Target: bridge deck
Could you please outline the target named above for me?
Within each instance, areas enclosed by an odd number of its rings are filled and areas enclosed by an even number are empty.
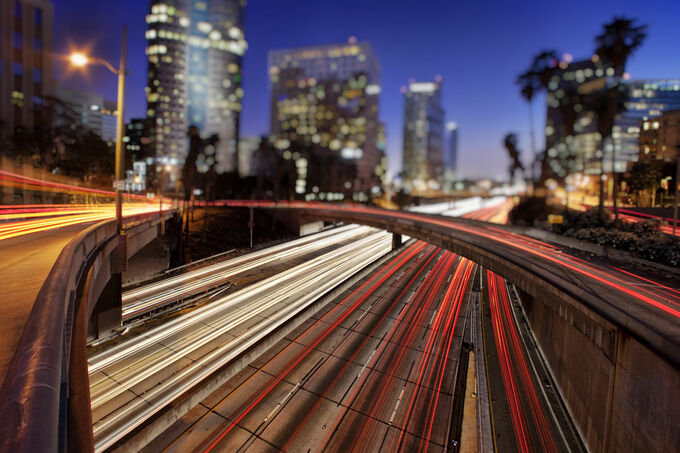
[[[86,223],[3,240],[0,245],[0,313],[0,383],[4,382],[6,373],[17,346],[36,297],[48,274],[62,249],[75,235],[91,223]]]

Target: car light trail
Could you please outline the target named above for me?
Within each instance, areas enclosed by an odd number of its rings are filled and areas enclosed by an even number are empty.
[[[377,300],[373,305],[377,304],[383,300],[389,300],[392,296],[392,292],[396,291],[401,281],[405,279],[412,269],[419,267],[419,271],[412,277],[402,290],[392,301],[387,310],[385,310],[373,327],[364,337],[361,343],[353,349],[351,356],[346,360],[340,371],[336,373],[332,380],[325,388],[320,398],[317,398],[312,408],[308,410],[303,420],[297,426],[295,431],[288,438],[282,450],[286,451],[290,445],[295,439],[301,430],[308,423],[323,401],[336,386],[351,365],[375,333],[383,324],[388,315],[402,297],[413,285],[418,277],[424,269],[435,256],[433,247],[428,247],[428,253],[421,254],[414,263],[409,266],[396,281],[394,285],[389,287],[388,291]],[[335,349],[338,349],[350,336],[345,336]]]
[[[506,286],[504,280],[499,276],[487,270],[486,274],[488,285],[488,297],[493,329],[494,338],[500,366],[502,379],[510,411],[511,419],[518,450],[522,452],[534,451],[534,446],[545,452],[558,452],[557,447],[553,438],[546,415],[537,393],[535,380],[530,373],[526,354],[520,343],[518,329],[514,319]],[[532,433],[536,433],[537,442],[532,441]]]
[[[86,188],[67,184],[45,181],[0,170],[0,186],[15,188],[46,194],[49,198],[60,194],[70,197],[74,196],[80,199],[86,199],[92,203],[29,205],[7,205],[0,207],[0,240],[56,229],[68,226],[105,220],[115,218],[115,205],[112,201],[116,192],[103,190]],[[124,201],[123,208],[124,216],[155,212],[159,210],[159,201],[136,194],[123,194]],[[170,204],[164,201],[164,209],[171,208]]]
[[[0,240],[2,240],[34,233],[51,230],[67,226],[111,219],[115,218],[115,204],[101,204],[99,205],[94,205],[91,209],[67,210],[69,205],[62,205],[64,207],[54,208],[50,211],[46,210],[42,211],[42,215],[37,219],[0,223]],[[123,216],[129,216],[146,213],[157,212],[159,209],[157,205],[148,203],[126,203],[123,207]]]
[[[377,418],[377,414],[385,410],[390,392],[398,374],[398,370],[406,366],[405,362],[410,348],[414,346],[416,336],[420,331],[414,327],[422,325],[428,312],[435,307],[436,296],[452,267],[455,257],[451,252],[444,252],[440,256],[434,267],[417,290],[416,294],[399,316],[387,339],[375,355],[375,363],[368,368],[380,370],[383,377],[377,373],[369,373],[363,376],[365,382],[370,379],[370,384],[360,384],[355,387],[363,391],[354,394],[353,401],[363,394],[362,400],[369,401],[368,394],[374,392],[378,392],[377,401],[369,406],[370,418]],[[361,450],[366,443],[365,439],[371,437],[374,433],[375,424],[363,424],[358,431],[344,429],[341,439],[349,439],[351,452]],[[423,355],[425,362],[429,352],[426,347]],[[353,424],[345,422],[345,427],[349,428]]]
[[[173,277],[168,278],[123,293],[123,305],[122,318],[126,321],[156,309],[189,297],[206,292],[210,289],[226,283],[231,276],[280,260],[290,259],[328,246],[345,240],[356,239],[358,235],[368,233],[372,229],[353,225],[336,228],[302,238],[211,265]]]
[[[339,315],[336,319],[324,328],[307,346],[285,365],[281,369],[271,380],[236,410],[229,421],[222,424],[204,444],[198,448],[198,451],[208,452],[215,448],[220,441],[277,385],[317,346],[392,275],[410,259],[421,251],[425,245],[421,243],[410,247],[391,260],[389,264],[385,266],[386,272],[380,277],[382,272],[375,273],[367,280],[328,312],[319,320],[315,324],[334,315]],[[366,291],[348,306],[343,304],[360,294],[362,290]]]
[[[128,402],[96,421],[94,427],[96,450],[101,451],[138,426],[160,409],[269,334],[280,325],[298,314],[321,295],[391,249],[391,236],[384,232],[375,232],[370,235],[265,280],[256,285],[223,297],[205,306],[145,333],[143,338],[133,338],[90,359],[91,390],[93,413],[98,414],[109,411],[103,405],[135,385],[151,385],[142,398]],[[171,376],[158,383],[156,375],[169,369],[174,370]],[[186,365],[180,361],[191,355],[196,360]],[[228,334],[235,328],[235,335]]]
[[[670,306],[666,302],[666,298],[662,296],[660,300],[655,300],[656,295],[651,297],[642,293],[632,280],[624,279],[612,273],[610,269],[574,260],[551,245],[534,240],[530,242],[524,236],[492,227],[464,224],[433,217],[420,215],[414,213],[399,211],[386,211],[373,208],[348,205],[334,205],[310,202],[279,203],[284,207],[311,209],[342,212],[364,213],[427,224],[470,234],[499,245],[505,246],[512,250],[518,250],[556,264],[598,283],[605,285],[608,289],[621,292],[650,306],[676,318],[680,318],[680,310]],[[216,205],[243,206],[253,206],[276,207],[276,203],[242,200],[220,201]],[[536,246],[542,244],[541,248]]]

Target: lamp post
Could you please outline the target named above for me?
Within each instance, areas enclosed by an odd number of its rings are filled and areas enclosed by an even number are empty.
[[[117,128],[115,154],[115,172],[116,214],[119,232],[123,230],[122,209],[122,191],[124,188],[124,151],[123,142],[124,116],[125,83],[126,69],[126,41],[127,27],[123,25],[120,63],[118,69],[105,60],[98,58],[92,58],[80,52],[72,53],[69,58],[70,62],[75,66],[80,67],[84,67],[91,63],[102,64],[110,71],[118,76],[117,111]]]

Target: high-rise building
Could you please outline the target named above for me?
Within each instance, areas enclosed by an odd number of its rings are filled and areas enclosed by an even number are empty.
[[[446,127],[447,137],[446,141],[447,143],[447,150],[444,163],[446,172],[455,175],[457,168],[458,146],[458,124],[452,121],[447,123]]]
[[[295,159],[296,174],[295,189],[296,194],[318,194],[319,198],[329,196],[336,198],[350,196],[355,199],[365,199],[366,194],[381,184],[375,170],[380,166],[380,152],[377,147],[378,131],[378,96],[380,92],[380,67],[369,43],[357,43],[352,37],[348,43],[324,45],[271,51],[268,57],[271,102],[270,125],[270,139],[280,151],[285,159]]]
[[[259,149],[262,138],[257,136],[253,137],[241,137],[239,140],[239,174],[241,177],[254,176],[252,162],[255,152]]]
[[[52,38],[53,6],[50,0],[0,0],[0,137],[12,135],[17,127],[33,128],[35,124],[41,121],[41,113],[44,97],[52,94]]]
[[[547,99],[546,143],[546,155],[545,168],[550,176],[563,177],[570,173],[581,172],[588,174],[599,174],[603,162],[605,174],[612,171],[612,152],[615,158],[614,167],[617,173],[624,173],[631,163],[637,160],[640,147],[640,125],[642,121],[660,116],[663,111],[680,108],[680,80],[621,80],[626,98],[625,103],[626,110],[615,118],[611,140],[604,145],[603,156],[598,149],[601,145],[597,128],[597,116],[586,103],[589,95],[614,83],[615,70],[606,66],[596,57],[592,59],[570,63],[562,62],[550,81]],[[564,112],[570,110],[559,108],[566,103],[570,92],[575,93],[577,100],[574,105],[574,126],[572,131],[567,130],[568,124],[564,117]],[[572,141],[567,143],[568,135],[572,135]]]
[[[98,94],[77,90],[60,87],[55,90],[54,95],[63,104],[67,111],[63,113],[65,116],[64,120],[78,124],[98,135],[111,145],[115,144],[116,137],[117,119],[116,102],[104,100],[102,96]]]
[[[544,158],[542,175],[544,179],[553,178],[561,179],[574,172],[599,173],[600,160],[596,155],[598,142],[595,136],[596,130],[596,120],[580,99],[577,101],[578,107],[570,104],[580,95],[602,88],[605,78],[614,74],[614,70],[605,66],[599,58],[595,58],[573,62],[559,61],[549,83],[546,99],[547,108],[545,134],[546,153]],[[573,131],[564,116],[566,111],[574,111],[577,107],[582,113],[574,117]],[[572,136],[574,140],[567,143],[567,136]],[[570,106],[570,110],[563,106]]]
[[[148,116],[153,119],[153,139],[159,166],[168,163],[181,166],[188,153],[188,143],[187,132],[190,125],[195,125],[202,136],[207,137],[215,134],[219,137],[214,156],[206,156],[207,163],[214,164],[218,173],[235,170],[237,166],[237,150],[239,118],[243,93],[241,86],[242,69],[241,62],[247,47],[243,30],[243,19],[245,0],[152,0],[150,13],[146,18],[149,27],[146,33],[148,44],[146,51],[149,64],[147,94]],[[171,179],[177,179],[179,166],[171,175]]]
[[[680,152],[680,109],[664,111],[660,117],[656,117],[652,119],[647,118],[640,122],[640,158],[654,159],[666,161],[674,161]]]
[[[439,76],[434,82],[410,82],[408,87],[402,88],[404,95],[403,152],[403,169],[402,180],[408,189],[419,191],[438,188],[444,173],[444,111],[441,105],[441,80]]]
[[[625,105],[627,109],[616,119],[613,130],[613,142],[616,160],[616,172],[626,172],[629,163],[637,161],[639,154],[640,132],[640,123],[645,120],[652,119],[657,119],[662,122],[669,121],[670,116],[662,118],[665,112],[680,109],[680,78],[671,80],[638,80],[625,82],[628,95]],[[611,155],[611,149],[605,148],[605,163]],[[611,166],[605,165],[605,171],[611,171]],[[667,127],[663,130],[667,133],[673,128]]]
[[[104,100],[103,105],[101,110],[102,114],[102,130],[101,135],[104,140],[113,145],[115,145],[117,137],[117,106],[116,101]]]
[[[153,157],[153,151],[151,147],[152,141],[151,137],[152,121],[147,118],[133,118],[126,126],[123,140],[125,144],[126,155],[130,155],[133,161],[145,159],[149,157]]]

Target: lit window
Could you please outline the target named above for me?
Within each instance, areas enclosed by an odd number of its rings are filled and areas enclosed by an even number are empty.
[[[211,31],[212,27],[213,26],[209,23],[207,22],[199,22],[197,25],[197,29],[202,32],[204,33],[208,33]]]

